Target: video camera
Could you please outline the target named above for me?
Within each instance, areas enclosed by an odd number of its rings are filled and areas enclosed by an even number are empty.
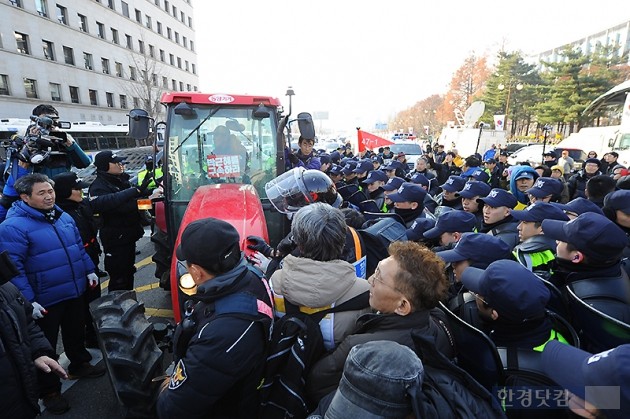
[[[67,140],[67,136],[65,132],[61,131],[52,130],[53,127],[64,129],[69,129],[72,123],[45,116],[38,117],[38,116],[31,115],[30,118],[35,124],[39,129],[40,136],[44,136],[49,137],[51,142],[55,143],[64,142]],[[29,127],[29,133],[31,128]]]

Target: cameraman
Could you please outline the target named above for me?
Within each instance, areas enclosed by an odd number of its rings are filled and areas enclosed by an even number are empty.
[[[84,168],[88,167],[91,163],[89,158],[69,133],[65,133],[56,126],[56,122],[59,118],[58,112],[52,105],[41,104],[33,109],[32,115],[38,118],[49,118],[53,121],[52,125],[47,126],[43,126],[41,121],[30,126],[27,131],[27,136],[36,137],[46,134],[46,130],[59,133],[63,133],[65,140],[52,134],[48,137],[54,139],[59,138],[59,141],[53,141],[58,145],[60,153],[56,152],[51,153],[47,159],[43,162],[34,166],[34,172],[44,174],[51,178],[58,174],[70,171],[71,167]]]

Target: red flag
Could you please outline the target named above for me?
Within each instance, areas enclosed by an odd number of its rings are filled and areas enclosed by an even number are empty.
[[[358,137],[358,148],[359,152],[364,151],[367,149],[373,149],[390,145],[394,144],[394,142],[364,131],[357,129]]]

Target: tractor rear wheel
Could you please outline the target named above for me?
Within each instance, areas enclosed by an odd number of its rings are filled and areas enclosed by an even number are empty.
[[[154,409],[160,383],[152,380],[163,374],[162,365],[163,352],[158,348],[153,335],[153,326],[144,315],[144,305],[138,302],[135,291],[114,291],[90,303],[90,309],[95,327],[97,338],[114,391],[122,410],[123,418],[154,417]]]

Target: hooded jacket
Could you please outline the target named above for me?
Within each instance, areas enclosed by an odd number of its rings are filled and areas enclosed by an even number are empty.
[[[47,220],[44,214],[21,201],[16,201],[8,212],[6,220],[0,224],[0,250],[7,250],[20,273],[11,280],[30,302],[36,301],[45,308],[63,301],[79,297],[85,292],[87,284],[87,275],[95,271],[94,264],[83,248],[83,242],[73,219],[55,204],[52,222]]]
[[[517,199],[519,204],[513,209],[520,210],[529,205],[529,198],[526,193],[522,192],[518,190],[516,182],[516,178],[522,173],[532,173],[535,181],[539,176],[535,169],[529,166],[514,166],[510,176],[510,191]]]
[[[271,278],[271,285],[274,295],[276,314],[281,317],[285,313],[284,297],[292,303],[301,307],[313,309],[325,309],[342,303],[369,290],[370,286],[367,281],[356,277],[356,270],[350,263],[340,260],[324,262],[288,255],[284,260],[283,268],[275,272]],[[372,310],[368,306],[365,310],[334,313],[329,314],[320,322],[320,326],[324,340],[325,346],[329,350],[338,345],[353,329],[357,319],[362,314],[367,313]]]

